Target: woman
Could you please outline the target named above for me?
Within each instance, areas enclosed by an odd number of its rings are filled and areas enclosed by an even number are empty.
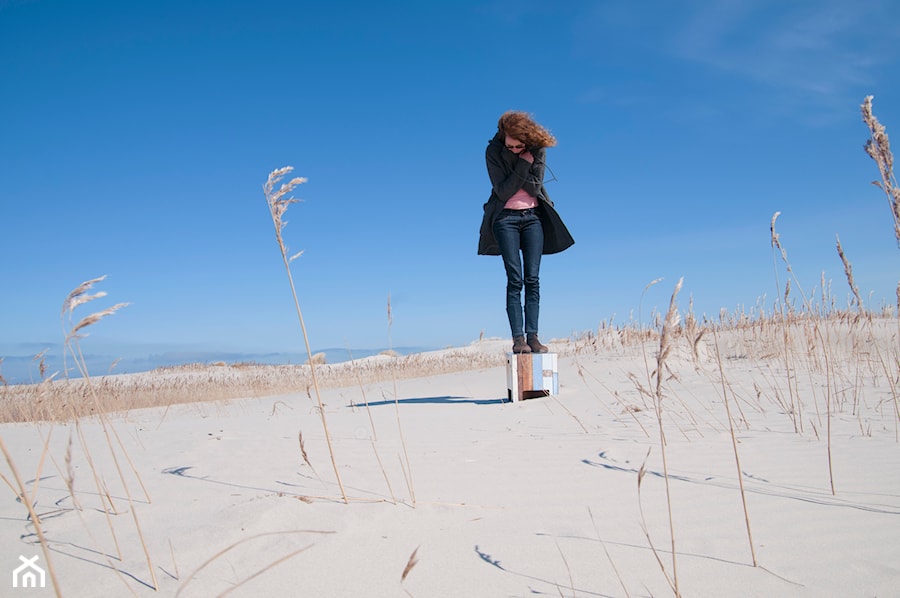
[[[575,243],[556,211],[543,185],[546,147],[556,146],[556,139],[525,112],[509,111],[500,116],[497,133],[486,148],[487,169],[493,192],[484,207],[484,216],[480,231],[478,255],[502,255],[507,277],[506,309],[513,338],[513,353],[545,353],[548,349],[538,339],[539,304],[540,300],[539,275],[541,255],[561,252]],[[525,288],[524,315],[521,294]]]

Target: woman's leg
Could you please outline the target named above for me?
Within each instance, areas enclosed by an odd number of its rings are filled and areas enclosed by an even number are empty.
[[[493,232],[498,242],[507,276],[506,308],[511,331],[513,337],[524,336],[524,326],[521,294],[524,284],[520,254],[520,215],[513,213],[504,213],[493,223]]]
[[[537,335],[539,322],[540,300],[540,287],[539,278],[541,258],[543,251],[543,243],[544,239],[541,220],[535,211],[524,218],[520,229],[520,241],[524,274],[523,279],[525,293],[524,314],[524,329],[527,334]]]

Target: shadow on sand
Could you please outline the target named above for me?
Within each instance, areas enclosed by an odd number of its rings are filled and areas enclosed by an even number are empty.
[[[400,398],[396,402],[403,405],[414,404],[458,404],[469,403],[479,405],[484,405],[499,404],[508,402],[508,398],[486,399],[474,399],[470,397],[446,396],[441,396],[437,397]],[[395,401],[393,400],[368,401],[370,407],[393,405]],[[364,405],[366,403],[355,403],[354,406]]]

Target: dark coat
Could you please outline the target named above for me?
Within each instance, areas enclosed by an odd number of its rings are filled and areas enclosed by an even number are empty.
[[[478,249],[478,255],[500,255],[500,249],[493,233],[493,223],[499,216],[509,198],[521,188],[538,199],[538,213],[541,219],[544,236],[543,254],[560,253],[575,243],[573,239],[557,212],[544,187],[543,182],[546,149],[542,148],[529,149],[534,157],[534,163],[529,163],[505,147],[505,135],[499,131],[488,144],[486,151],[486,161],[488,174],[492,184],[492,194],[484,206],[484,215],[480,230]]]

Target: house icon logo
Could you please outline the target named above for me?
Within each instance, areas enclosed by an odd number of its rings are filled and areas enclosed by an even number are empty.
[[[35,564],[39,558],[37,555],[29,559],[20,555],[19,558],[22,564],[13,571],[13,588],[29,588],[45,587],[45,570]]]

